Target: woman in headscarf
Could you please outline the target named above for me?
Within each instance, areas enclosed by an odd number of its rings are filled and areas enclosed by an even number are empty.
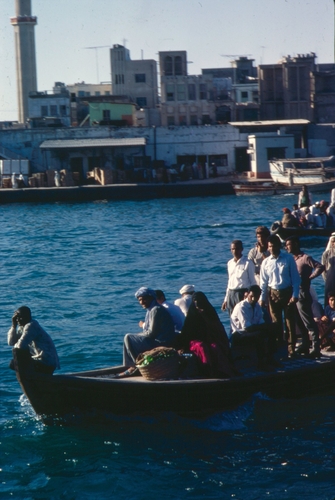
[[[325,271],[322,275],[325,281],[325,294],[324,307],[328,306],[328,293],[335,291],[335,233],[332,233],[329,240],[325,251],[322,256],[322,263],[325,267]]]
[[[229,342],[226,332],[221,322],[217,313],[208,300],[205,294],[201,292],[195,292],[192,298],[192,302],[190,306],[181,332],[177,339],[179,348],[185,351],[194,353],[200,361],[200,367],[202,374],[211,377],[228,377],[235,376],[239,374],[235,367],[231,358]]]
[[[332,189],[331,192],[331,199],[330,204],[327,209],[327,213],[332,219],[332,225],[335,226],[335,189]]]

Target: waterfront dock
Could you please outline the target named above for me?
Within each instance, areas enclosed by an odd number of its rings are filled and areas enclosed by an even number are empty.
[[[200,197],[228,195],[234,195],[235,193],[232,183],[226,178],[219,177],[205,180],[197,180],[169,183],[142,183],[122,184],[100,185],[90,185],[66,187],[50,187],[7,189],[0,189],[0,204],[17,203],[42,203],[65,202],[81,202],[105,200],[144,200],[164,198],[177,198]]]

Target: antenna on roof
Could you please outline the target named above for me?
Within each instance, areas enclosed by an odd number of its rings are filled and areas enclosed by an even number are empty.
[[[98,49],[103,48],[110,47],[108,46],[94,46],[92,47],[86,47],[83,49],[93,49],[95,50],[96,60],[97,79],[97,81],[98,85],[100,83],[99,78],[98,58],[97,51]]]

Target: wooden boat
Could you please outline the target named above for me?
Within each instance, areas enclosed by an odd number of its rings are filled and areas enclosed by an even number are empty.
[[[244,403],[256,393],[261,393],[270,398],[300,398],[325,393],[335,393],[335,358],[329,353],[318,360],[300,359],[283,363],[282,367],[272,372],[260,372],[252,369],[244,370],[243,376],[226,379],[209,379],[147,380],[140,376],[125,378],[115,378],[115,374],[120,373],[125,367],[116,367],[76,373],[47,375],[38,373],[31,366],[32,362],[28,352],[14,348],[13,355],[17,379],[34,410],[45,423],[54,423],[54,419],[66,420],[78,415],[100,416],[141,414],[152,415],[162,412],[174,412],[180,415],[210,414],[235,408]]]
[[[309,228],[311,229],[300,227],[289,227],[285,228],[282,226],[280,221],[276,221],[271,227],[271,234],[277,234],[280,238],[284,240],[290,236],[303,237],[329,237],[333,233],[335,233],[335,227],[317,228]]]
[[[288,186],[308,184],[309,185],[321,184],[330,180],[330,179],[334,180],[335,174],[335,169],[333,165],[335,156],[329,156],[331,157],[278,159],[269,160],[269,166],[270,174],[274,182],[277,182]],[[332,164],[332,166],[327,166],[327,164]]]
[[[265,181],[258,181],[248,180],[250,181],[232,182],[233,189],[236,195],[270,195],[293,194],[298,194],[301,190],[303,184],[295,184],[291,186],[279,182]],[[315,193],[330,193],[333,188],[335,188],[335,179],[323,182],[311,184],[308,185],[308,191]]]

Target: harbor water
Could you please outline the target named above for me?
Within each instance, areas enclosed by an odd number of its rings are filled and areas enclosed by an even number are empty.
[[[164,199],[145,202],[104,202],[73,204],[14,204],[0,207],[2,305],[0,312],[2,339],[0,343],[0,499],[144,499],[233,499],[237,500],[276,499],[333,500],[335,496],[335,397],[326,396],[294,401],[272,401],[259,394],[236,410],[201,418],[183,418],[172,413],[155,416],[112,417],[106,422],[79,421],[67,426],[45,426],[38,420],[16,381],[14,372],[8,368],[11,352],[6,336],[14,310],[23,304],[31,307],[33,315],[54,339],[61,362],[61,372],[87,370],[122,363],[122,340],[126,333],[139,331],[138,323],[145,315],[133,294],[141,285],[164,290],[168,300],[177,299],[180,287],[187,283],[206,293],[227,327],[227,313],[219,311],[227,283],[226,263],[230,257],[230,240],[242,238],[246,252],[255,244],[255,226],[271,223],[282,216],[281,209],[296,202],[296,196],[246,197],[223,196],[215,198]],[[327,242],[325,238],[311,238],[303,242],[302,248],[319,260]],[[314,285],[322,302],[323,278],[318,278]]]

